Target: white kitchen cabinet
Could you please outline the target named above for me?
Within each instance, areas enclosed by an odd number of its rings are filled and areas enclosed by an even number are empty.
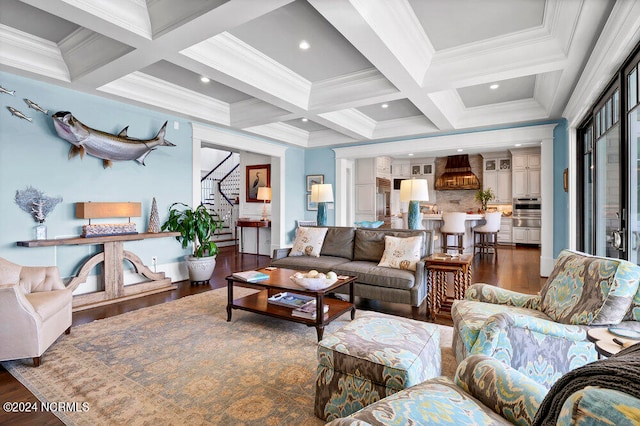
[[[535,244],[540,245],[541,239],[540,228],[526,228],[516,227],[512,229],[513,242],[517,244]]]
[[[497,239],[498,243],[503,244],[512,244],[512,219],[509,217],[501,217],[501,224]]]
[[[411,171],[410,164],[407,160],[406,162],[392,162],[392,176],[395,178],[409,178],[411,175]]]
[[[512,162],[513,166],[512,177],[512,190],[514,198],[529,197],[541,197],[541,157],[538,149],[537,152],[521,152],[512,151]]]
[[[391,158],[386,156],[376,157],[375,161],[376,163],[376,173],[378,177],[382,178],[391,179]]]
[[[370,158],[356,160],[355,175],[355,183],[354,187],[355,193],[355,221],[369,221],[376,220],[376,175],[377,171],[375,159]]]
[[[496,198],[488,202],[491,204],[503,204],[512,202],[512,186],[511,163],[511,158],[504,154],[495,157],[496,154],[488,154],[483,161],[483,190],[492,189]]]

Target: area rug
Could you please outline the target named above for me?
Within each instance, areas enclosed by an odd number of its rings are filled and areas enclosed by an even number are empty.
[[[30,360],[3,362],[4,367],[42,401],[64,403],[68,411],[55,413],[63,422],[70,425],[140,425],[159,424],[206,425],[320,425],[325,423],[313,415],[317,339],[315,329],[307,326],[234,309],[231,323],[226,321],[226,289],[218,289],[76,327],[71,334],[62,336],[44,355],[42,366],[33,368]],[[440,325],[443,353],[443,374],[453,376],[456,361],[451,348],[452,328]],[[325,336],[349,321],[349,315],[345,315],[325,328]],[[237,297],[242,293],[254,290],[235,289]],[[357,316],[374,314],[359,310]]]

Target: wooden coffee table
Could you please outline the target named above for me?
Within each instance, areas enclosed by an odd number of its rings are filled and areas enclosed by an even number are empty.
[[[318,341],[322,340],[325,325],[351,310],[351,319],[355,319],[354,284],[356,277],[350,276],[344,279],[340,279],[332,285],[322,290],[308,290],[298,285],[289,278],[299,271],[288,269],[279,268],[271,270],[261,267],[258,271],[268,274],[271,278],[254,283],[250,283],[236,279],[231,275],[226,277],[228,293],[227,316],[227,321],[231,320],[233,309],[239,309],[312,326],[316,328]],[[316,319],[301,318],[292,316],[292,308],[268,303],[268,297],[280,292],[289,292],[316,297]],[[234,300],[233,291],[236,285],[260,289],[262,291]],[[349,302],[324,296],[345,285],[349,285]],[[323,315],[324,305],[330,306],[328,312]]]

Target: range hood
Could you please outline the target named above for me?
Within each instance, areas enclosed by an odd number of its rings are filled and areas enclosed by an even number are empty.
[[[457,155],[447,157],[447,161],[444,173],[435,181],[435,190],[459,190],[480,189],[480,184],[478,177],[472,172],[469,160],[468,155]]]

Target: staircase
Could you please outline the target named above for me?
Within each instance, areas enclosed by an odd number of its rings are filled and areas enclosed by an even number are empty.
[[[223,226],[214,239],[217,245],[221,247],[235,245],[237,241],[237,237],[235,234],[235,225],[238,214],[238,208],[236,201],[239,196],[240,184],[239,161],[239,154],[230,152],[227,156],[201,179],[201,203],[206,206],[210,212],[215,213],[220,217],[223,222]]]

